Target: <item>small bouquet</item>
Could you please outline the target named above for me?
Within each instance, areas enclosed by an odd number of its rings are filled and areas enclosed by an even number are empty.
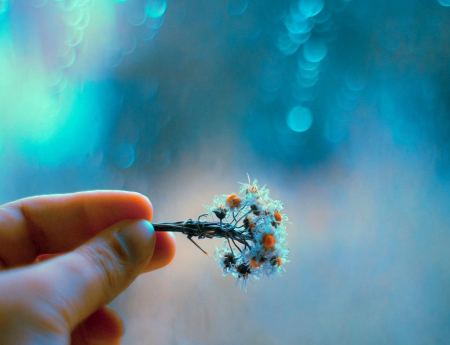
[[[212,206],[204,206],[209,212],[199,216],[197,220],[190,219],[181,222],[153,224],[156,231],[171,231],[184,233],[203,253],[208,254],[193,240],[193,236],[199,239],[210,238],[224,238],[222,246],[215,251],[215,258],[222,269],[223,275],[231,274],[237,278],[236,286],[240,283],[240,287],[246,290],[248,281],[251,276],[258,279],[264,276],[272,277],[276,274],[280,274],[284,264],[288,262],[289,249],[287,248],[285,223],[288,219],[281,211],[283,207],[281,201],[269,199],[269,190],[264,187],[259,188],[255,179],[253,183],[242,184],[238,194],[234,193],[215,197]],[[211,221],[205,220],[209,216]]]

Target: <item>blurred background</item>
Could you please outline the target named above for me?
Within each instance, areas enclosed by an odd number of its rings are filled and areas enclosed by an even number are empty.
[[[282,200],[291,223],[287,225],[291,261],[281,277],[250,282],[247,292],[234,288],[234,278],[223,277],[215,259],[207,258],[183,236],[177,236],[179,250],[172,265],[141,277],[111,304],[120,311],[127,325],[125,344],[450,344],[450,7],[450,0],[196,0],[0,0],[0,203],[34,195],[71,192],[94,189],[125,189],[147,194],[155,207],[154,221],[176,221],[197,217],[217,194],[235,193],[248,174],[270,189],[272,198]],[[221,240],[205,240],[200,244],[211,253]]]

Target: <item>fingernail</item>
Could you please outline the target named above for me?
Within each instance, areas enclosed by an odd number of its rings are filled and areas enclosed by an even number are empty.
[[[128,250],[131,258],[136,262],[140,262],[149,257],[147,256],[153,255],[154,248],[155,244],[155,234],[154,229],[151,223],[145,220],[137,220],[127,224],[124,228],[118,230],[117,235],[118,237]]]

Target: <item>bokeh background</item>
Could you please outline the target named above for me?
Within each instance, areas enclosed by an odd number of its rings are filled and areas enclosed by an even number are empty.
[[[179,250],[173,263],[164,269],[141,277],[111,304],[122,314],[127,326],[125,344],[450,344],[450,0],[83,0],[0,0],[0,203],[37,194],[63,193],[94,189],[125,189],[147,194],[155,208],[155,221],[175,221],[198,217],[216,194],[235,193],[248,174],[270,188],[272,198],[283,200],[290,223],[288,227],[291,261],[281,277],[250,282],[248,292],[235,289],[233,277],[223,277],[215,259],[207,258],[184,237],[177,236]],[[221,240],[205,240],[200,244],[212,253]]]

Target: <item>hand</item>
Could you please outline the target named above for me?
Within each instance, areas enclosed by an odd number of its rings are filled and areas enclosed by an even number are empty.
[[[154,233],[151,223],[152,207],[148,199],[137,193],[114,191],[97,191],[63,195],[57,195],[28,198],[0,206],[0,344],[114,344],[119,344],[124,330],[122,321],[117,313],[105,306],[121,292],[141,273],[163,267],[171,261],[175,252],[175,242],[173,236],[165,232]]]

